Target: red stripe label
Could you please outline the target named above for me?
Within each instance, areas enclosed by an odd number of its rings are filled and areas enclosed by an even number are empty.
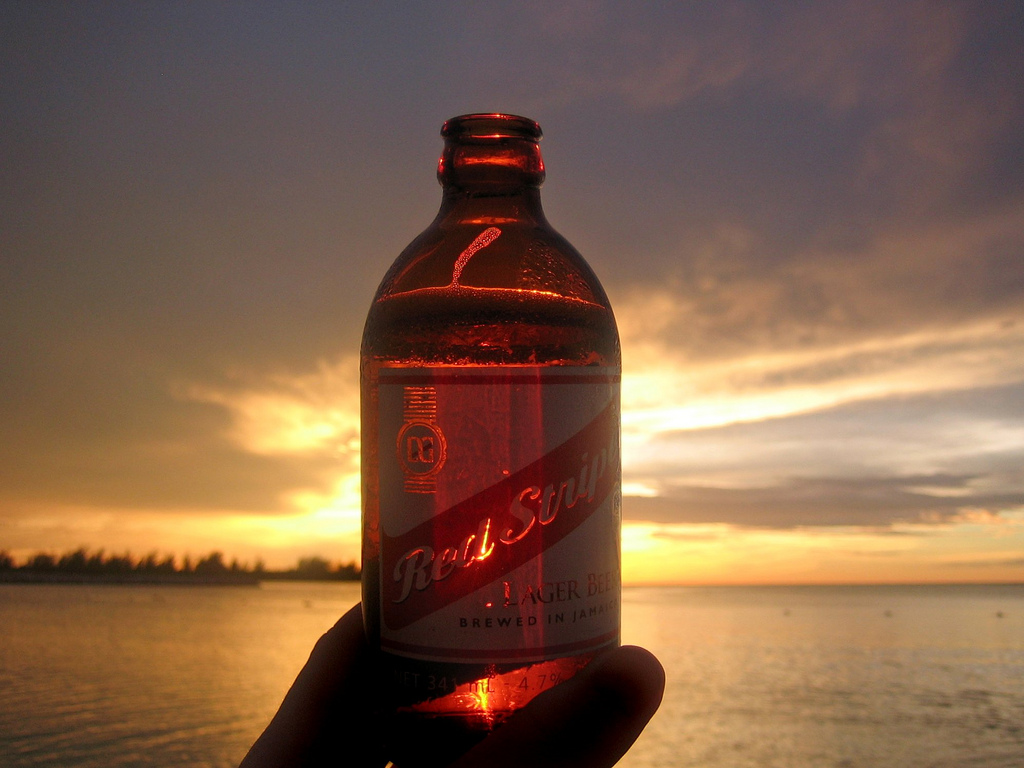
[[[618,411],[614,401],[580,431],[545,455],[510,476],[398,536],[383,536],[383,611],[385,622],[391,630],[402,628],[466,596],[518,568],[566,537],[600,508],[618,483]]]
[[[462,368],[446,367],[382,369],[378,382],[381,645],[394,653],[423,659],[479,661],[539,660],[598,648],[619,636],[619,370],[599,367],[487,366]]]

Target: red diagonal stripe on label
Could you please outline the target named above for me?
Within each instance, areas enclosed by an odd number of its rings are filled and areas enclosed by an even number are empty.
[[[614,401],[580,431],[544,456],[505,479],[397,537],[383,536],[382,549],[383,619],[390,629],[399,629],[425,617],[518,568],[570,534],[603,504],[618,482],[618,413]]]

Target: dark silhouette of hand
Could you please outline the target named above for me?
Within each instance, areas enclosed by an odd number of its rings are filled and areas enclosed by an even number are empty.
[[[628,750],[659,706],[664,688],[664,671],[655,657],[642,648],[625,646],[606,653],[569,680],[542,694],[497,730],[451,764],[450,768],[482,766],[489,768],[610,768]],[[322,766],[384,767],[388,761],[381,753],[380,727],[371,713],[372,688],[369,650],[363,636],[360,611],[357,605],[319,640],[270,724],[245,757],[240,768],[290,768]]]

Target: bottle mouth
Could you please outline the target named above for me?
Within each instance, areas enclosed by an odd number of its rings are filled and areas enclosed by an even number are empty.
[[[444,123],[441,130],[441,136],[445,138],[468,138],[487,139],[520,138],[538,142],[543,135],[538,122],[525,117],[501,113],[472,113],[451,118]]]

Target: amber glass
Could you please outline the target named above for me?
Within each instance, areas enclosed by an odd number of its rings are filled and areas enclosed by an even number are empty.
[[[436,173],[444,191],[440,210],[434,222],[407,247],[387,272],[374,298],[366,322],[361,349],[363,542],[363,608],[367,637],[377,651],[381,712],[391,735],[388,757],[402,767],[445,763],[530,700],[539,690],[496,685],[502,680],[518,679],[528,669],[534,680],[556,682],[571,676],[592,658],[592,652],[527,664],[520,662],[473,664],[416,660],[382,652],[378,645],[381,615],[380,451],[394,450],[379,439],[378,387],[382,368],[454,367],[599,366],[618,370],[620,363],[619,342],[611,307],[595,275],[575,249],[548,224],[541,207],[540,188],[546,174],[539,149],[540,129],[535,121],[511,115],[481,114],[452,118],[442,128],[444,147]],[[496,440],[516,440],[517,414],[498,414],[490,427]],[[515,692],[479,702],[497,688]]]

